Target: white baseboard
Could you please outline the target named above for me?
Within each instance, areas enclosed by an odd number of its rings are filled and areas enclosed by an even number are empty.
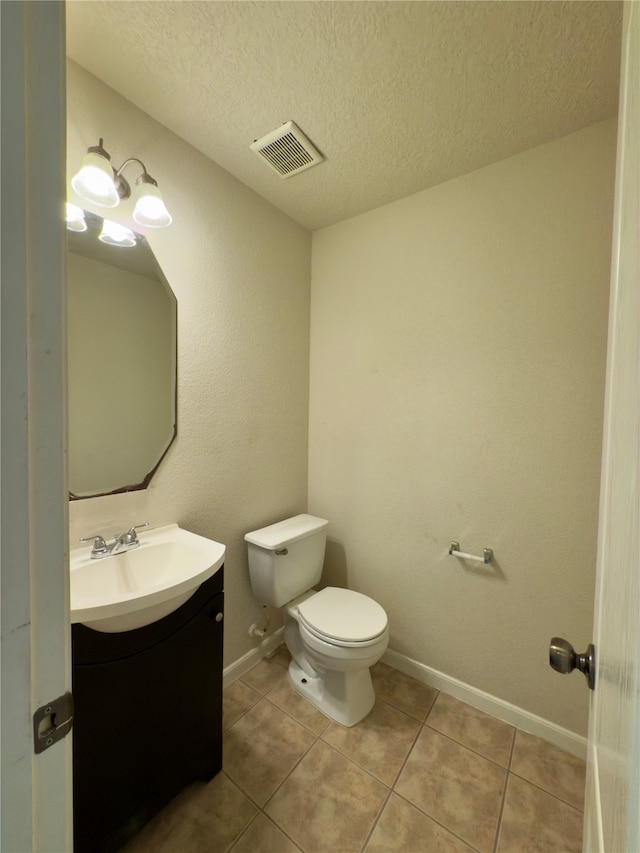
[[[586,759],[587,751],[587,739],[545,719],[425,665],[391,649],[387,649],[382,659],[388,665],[412,677],[524,731],[537,736],[580,758]],[[273,651],[284,642],[284,628],[281,627],[252,650],[224,669],[223,674],[223,687],[227,687]]]
[[[388,665],[414,678],[516,727],[541,738],[578,757],[586,759],[587,749],[587,742],[586,738],[494,696],[489,694],[392,650],[388,648],[382,659]]]
[[[266,638],[255,648],[248,652],[236,661],[223,670],[223,688],[225,688],[239,678],[273,651],[284,642],[284,627],[282,627]]]

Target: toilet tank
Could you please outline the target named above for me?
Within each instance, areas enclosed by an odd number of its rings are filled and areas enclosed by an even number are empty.
[[[255,596],[260,602],[279,607],[313,587],[319,580],[321,576],[325,551],[327,520],[306,514],[302,514],[246,534],[244,539],[248,544],[248,556],[251,584]]]

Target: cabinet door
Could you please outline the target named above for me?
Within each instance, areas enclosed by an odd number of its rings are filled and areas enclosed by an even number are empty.
[[[115,850],[183,787],[197,779],[209,779],[220,770],[222,762],[222,696],[223,594],[219,593],[208,601],[200,612],[173,634],[150,648],[110,663],[74,666],[75,723],[74,728],[74,848],[77,853]]]

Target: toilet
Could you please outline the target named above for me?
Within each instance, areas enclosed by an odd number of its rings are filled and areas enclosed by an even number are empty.
[[[258,601],[283,609],[285,642],[293,658],[288,670],[291,685],[330,718],[349,728],[361,721],[373,707],[375,698],[370,669],[382,656],[388,645],[389,633],[387,615],[381,606],[366,595],[347,589],[328,587],[316,592],[313,586],[321,579],[328,521],[308,514],[302,514],[246,534],[251,585]]]

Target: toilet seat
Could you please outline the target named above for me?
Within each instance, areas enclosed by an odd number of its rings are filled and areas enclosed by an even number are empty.
[[[387,616],[383,608],[375,601],[367,596],[352,590],[328,587],[298,603],[298,617],[301,624],[307,631],[319,639],[337,646],[348,647],[361,647],[375,643],[387,630],[388,626]]]

